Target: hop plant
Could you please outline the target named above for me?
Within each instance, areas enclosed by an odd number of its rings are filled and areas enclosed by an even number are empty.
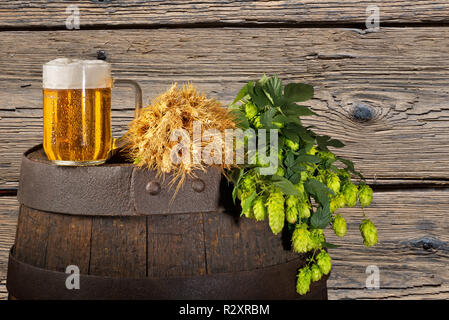
[[[267,200],[267,208],[270,228],[275,235],[282,231],[284,224],[285,217],[284,208],[284,197],[282,192],[275,190],[270,193]]]
[[[259,196],[254,199],[252,209],[254,216],[257,221],[261,221],[266,219],[267,215],[264,198],[263,196]]]
[[[333,191],[336,195],[340,190],[340,180],[337,174],[333,173],[332,173],[327,176],[326,181],[327,187]]]
[[[331,258],[327,252],[323,250],[320,250],[322,251],[318,254],[316,258],[317,264],[322,274],[326,275],[330,272],[332,264],[331,263]]]
[[[353,207],[356,205],[357,201],[357,196],[358,190],[357,186],[350,182],[347,182],[342,188],[342,192],[344,196],[345,200],[345,203],[347,207]]]
[[[363,242],[366,247],[369,247],[374,245],[377,244],[378,240],[377,233],[377,229],[373,223],[368,219],[365,219],[361,222],[360,227],[360,231],[363,238]]]
[[[362,207],[362,208],[367,207],[371,204],[373,197],[373,192],[371,188],[367,185],[365,184],[361,186],[359,192],[359,201]]]
[[[310,289],[310,286],[312,278],[312,273],[309,267],[308,268],[307,266],[300,269],[298,275],[296,287],[296,290],[298,294],[303,295],[307,293]]]
[[[347,225],[345,219],[339,214],[337,214],[334,219],[333,225],[333,229],[335,233],[338,237],[343,237],[346,235],[347,229]]]
[[[318,265],[317,264],[313,264],[311,268],[311,278],[313,282],[319,281],[322,277],[322,274],[320,269]]]
[[[299,253],[303,253],[307,252],[313,248],[313,242],[312,244],[311,234],[306,224],[302,223],[303,224],[297,224],[292,236],[292,247],[294,251]]]
[[[245,208],[244,215],[259,220],[269,219],[269,225],[274,235],[281,232],[287,219],[289,228],[293,228],[291,239],[293,251],[303,253],[312,251],[319,253],[309,261],[313,264],[298,271],[297,293],[304,294],[310,290],[310,282],[319,280],[331,271],[331,258],[323,248],[325,244],[324,228],[330,224],[337,236],[342,237],[347,233],[347,225],[345,219],[339,214],[334,214],[337,210],[346,206],[353,207],[359,202],[363,208],[370,205],[372,201],[372,189],[365,184],[363,176],[354,170],[354,164],[350,161],[336,156],[328,147],[338,148],[345,146],[341,141],[317,134],[309,127],[303,126],[301,121],[290,121],[293,117],[300,120],[306,114],[315,114],[306,107],[295,104],[313,97],[313,88],[305,84],[293,84],[283,87],[281,82],[276,76],[270,77],[265,76],[258,81],[251,82],[244,86],[229,108],[235,113],[236,125],[241,129],[278,129],[280,143],[277,152],[279,165],[275,175],[261,176],[261,168],[271,165],[257,152],[251,154],[250,166],[240,166],[238,174],[229,175],[235,184],[233,197],[238,197]],[[366,247],[377,243],[377,230],[369,220],[364,220],[359,227]],[[352,175],[360,177],[360,187],[356,186],[351,180]],[[253,196],[257,192],[251,206],[243,200]],[[270,156],[273,150],[271,144],[266,151]],[[248,145],[249,138],[241,142],[244,146]]]

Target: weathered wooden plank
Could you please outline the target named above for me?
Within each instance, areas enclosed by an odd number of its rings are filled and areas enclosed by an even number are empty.
[[[333,270],[328,282],[330,299],[356,298],[403,299],[439,298],[449,299],[448,251],[449,247],[449,218],[447,214],[447,208],[449,204],[449,188],[439,190],[431,190],[375,192],[373,206],[365,210],[366,215],[377,224],[379,235],[379,244],[371,248],[364,248],[358,229],[358,224],[363,215],[360,208],[345,209],[341,212],[348,222],[348,233],[344,239],[334,237],[332,230],[326,229],[327,241],[341,245],[340,249],[329,249],[333,260]],[[12,244],[15,231],[14,223],[18,206],[15,197],[2,197],[0,203],[0,225],[10,226],[0,233],[0,280],[6,276],[7,252]],[[365,290],[366,268],[370,265],[377,265],[380,270],[380,290]],[[4,291],[0,284],[0,292]]]
[[[448,22],[449,4],[443,0],[434,1],[426,0],[417,1],[395,0],[386,1],[358,0],[347,0],[343,2],[334,0],[257,1],[238,1],[234,0],[220,1],[212,0],[200,1],[141,1],[137,0],[125,1],[91,1],[85,0],[67,3],[66,1],[54,1],[50,2],[42,0],[34,1],[17,0],[13,1],[3,1],[0,7],[0,28],[13,27],[22,28],[39,26],[65,28],[65,23],[72,11],[66,11],[69,5],[76,4],[79,10],[80,18],[80,27],[107,26],[130,26],[147,27],[164,25],[213,24],[288,24],[302,25],[332,23],[364,23],[367,17],[366,8],[376,4],[379,8],[382,23],[438,22]]]
[[[148,277],[169,277],[180,276],[203,275],[207,273],[203,230],[203,219],[202,214],[186,214],[182,215],[156,215],[147,217],[148,237]]]
[[[313,84],[316,89],[316,98],[309,104],[323,117],[304,121],[318,126],[319,132],[329,134],[343,140],[348,146],[337,153],[356,161],[357,168],[369,178],[380,183],[386,181],[417,182],[448,181],[449,169],[447,121],[449,117],[447,105],[449,78],[449,69],[444,67],[449,57],[449,30],[442,28],[384,28],[378,33],[362,34],[356,30],[344,29],[241,29],[117,30],[107,31],[2,32],[0,62],[0,188],[16,187],[21,153],[31,146],[40,142],[42,129],[41,68],[46,61],[59,56],[94,58],[98,49],[105,49],[112,64],[115,77],[136,79],[142,84],[146,101],[169,86],[172,81],[194,81],[204,91],[226,103],[230,102],[244,82],[267,74],[277,73],[284,81],[303,81]],[[132,115],[132,101],[130,92],[123,96],[115,93],[113,120],[115,131],[124,131]],[[370,121],[359,121],[368,117]]]

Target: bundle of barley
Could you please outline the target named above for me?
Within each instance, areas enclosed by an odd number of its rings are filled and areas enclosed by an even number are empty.
[[[219,161],[211,164],[201,160],[197,162],[200,151],[215,139],[204,139],[200,133],[199,137],[193,133],[195,127],[201,126],[201,131],[212,130],[219,132],[224,136],[224,129],[235,128],[235,123],[231,114],[217,100],[208,98],[200,92],[190,83],[178,88],[176,82],[165,92],[153,100],[151,105],[142,109],[138,117],[132,121],[126,137],[128,144],[127,151],[137,166],[151,169],[156,171],[158,175],[172,174],[173,178],[171,182],[179,181],[178,188],[182,185],[186,175],[194,175],[196,170],[206,170],[207,165],[213,165],[218,167],[222,170],[229,168],[225,161]],[[180,148],[180,140],[190,142],[190,149]],[[224,158],[224,152],[219,152]]]

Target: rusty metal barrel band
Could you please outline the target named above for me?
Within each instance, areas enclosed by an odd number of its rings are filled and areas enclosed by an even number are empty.
[[[103,277],[83,274],[79,275],[80,288],[69,290],[66,286],[66,280],[69,274],[40,268],[24,263],[14,258],[14,249],[12,247],[9,258],[7,281],[7,288],[11,296],[20,299],[54,299],[58,300],[85,299],[185,299],[237,300],[254,299],[279,299],[283,300],[298,299],[327,299],[326,277],[312,284],[311,290],[307,295],[301,296],[295,292],[295,277],[298,266],[304,260],[296,259],[283,264],[247,271],[174,278],[152,278],[130,279]]]
[[[165,179],[158,177],[154,171],[138,169],[131,164],[122,163],[113,161],[105,165],[86,167],[62,167],[52,164],[46,157],[41,144],[25,152],[22,159],[18,197],[21,204],[37,210],[74,215],[105,216],[128,216],[162,214],[202,213],[215,211],[219,210],[220,184],[221,174],[216,168],[212,168],[206,172],[197,172],[195,178],[188,177],[182,188],[174,198],[175,187],[169,185],[171,177],[166,175]],[[198,185],[205,186],[199,190]]]

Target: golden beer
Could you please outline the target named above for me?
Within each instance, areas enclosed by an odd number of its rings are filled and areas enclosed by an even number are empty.
[[[111,132],[111,88],[77,89],[50,89],[44,88],[43,93],[44,132],[43,141],[44,149],[49,159],[57,162],[62,161],[75,162],[72,164],[95,164],[104,162],[107,158],[113,143]]]
[[[119,141],[112,138],[111,129],[111,96],[112,80],[110,63],[100,60],[83,60],[63,58],[58,58],[43,65],[43,125],[44,129],[43,140],[44,150],[49,160],[58,165],[97,165],[105,162],[110,155],[114,145],[118,148],[122,146],[123,140]],[[136,117],[142,104],[142,94],[140,86],[134,80],[116,80],[115,82],[131,86],[135,91],[135,97]]]

